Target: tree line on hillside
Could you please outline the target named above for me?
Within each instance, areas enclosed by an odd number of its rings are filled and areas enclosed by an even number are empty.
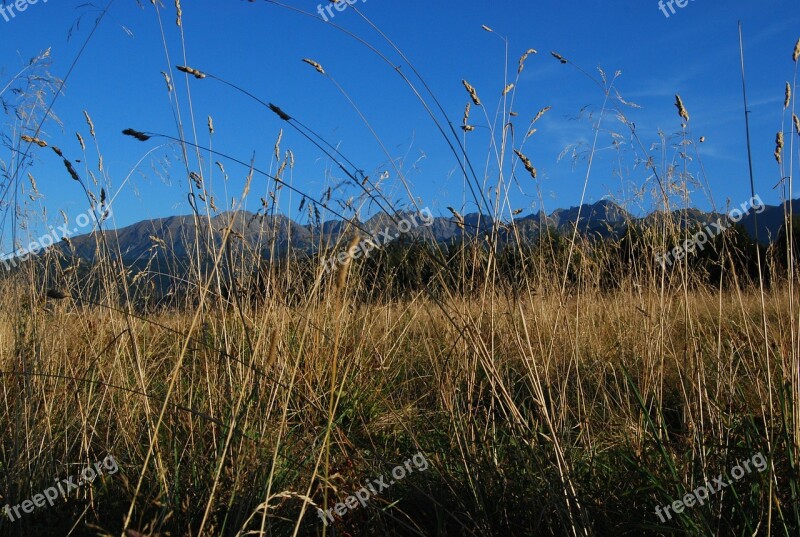
[[[500,241],[494,246],[489,233],[436,244],[408,237],[391,242],[350,263],[344,275],[339,274],[340,266],[327,273],[322,268],[329,258],[340,253],[346,246],[317,255],[298,250],[268,263],[265,252],[253,252],[249,255],[224,256],[218,270],[214,270],[214,254],[208,251],[200,261],[168,254],[126,263],[105,254],[88,261],[59,254],[39,256],[6,273],[12,275],[36,267],[33,273],[43,287],[74,289],[75,298],[88,303],[100,301],[101,296],[117,295],[119,302],[131,302],[139,311],[195,305],[199,302],[201,288],[207,291],[207,304],[257,304],[271,297],[298,304],[315,293],[336,292],[341,285],[359,301],[380,301],[405,299],[416,294],[470,296],[489,290],[516,297],[532,293],[558,292],[564,285],[569,292],[590,288],[610,292],[635,285],[654,286],[662,282],[727,288],[757,285],[761,277],[766,288],[787,278],[790,255],[800,247],[800,217],[793,219],[793,245],[789,244],[785,225],[772,245],[757,244],[740,224],[712,237],[699,249],[670,263],[659,264],[657,255],[667,253],[703,228],[699,224],[688,226],[677,236],[665,236],[656,226],[632,224],[618,237],[577,235],[574,246],[570,236],[549,228],[534,238],[514,243]],[[109,272],[98,268],[104,262],[125,270],[128,279],[124,283],[97,276]]]

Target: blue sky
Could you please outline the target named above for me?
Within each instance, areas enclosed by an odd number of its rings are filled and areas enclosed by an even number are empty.
[[[157,9],[148,1],[115,0],[72,72],[53,109],[64,125],[46,124],[42,138],[60,147],[86,180],[91,169],[114,199],[114,223],[119,227],[144,219],[189,213],[187,172],[176,147],[156,138],[144,143],[119,134],[125,127],[177,136],[175,113],[179,109],[188,139],[193,139],[192,115],[200,145],[209,145],[206,117],[214,118],[213,148],[274,172],[273,147],[282,128],[281,152],[292,149],[296,165],[286,179],[302,191],[317,198],[330,186],[342,185],[343,174],[318,150],[264,107],[214,80],[188,78],[173,67],[184,63],[239,85],[265,101],[275,103],[335,145],[374,180],[386,170],[385,195],[402,208],[410,199],[388,157],[400,167],[417,202],[442,215],[450,205],[468,213],[477,210],[466,191],[457,161],[416,96],[392,68],[365,45],[321,20],[314,0],[286,3],[309,15],[264,1],[184,2],[181,35],[172,1]],[[601,89],[571,65],[562,65],[549,54],[554,50],[597,78],[599,66],[610,76],[621,70],[614,84],[624,99],[642,107],[624,109],[645,146],[660,164],[659,131],[667,138],[666,161],[683,166],[676,149],[681,129],[673,97],[679,92],[691,116],[687,131],[692,139],[704,138],[687,169],[709,188],[718,208],[728,200],[736,205],[750,198],[739,66],[737,20],[744,24],[756,190],[767,203],[778,204],[783,193],[772,188],[789,169],[780,169],[773,158],[776,131],[785,129],[797,163],[798,145],[783,109],[784,85],[796,75],[791,53],[800,34],[800,12],[795,1],[694,0],[666,18],[655,1],[602,2],[594,0],[522,2],[518,0],[410,2],[360,1],[355,6],[397,45],[418,70],[457,127],[469,98],[460,81],[466,78],[477,90],[490,122],[504,123],[495,116],[507,76],[515,77],[518,57],[530,47],[539,52],[529,57],[513,94],[515,148],[520,147],[530,119],[543,107],[552,105],[522,149],[539,171],[534,181],[512,156],[503,161],[510,208],[529,213],[544,207],[546,212],[579,204],[587,171],[587,160],[570,158],[572,147],[583,156],[604,99]],[[1,86],[33,56],[51,47],[54,75],[65,76],[105,2],[92,7],[82,2],[41,0],[7,22],[0,18]],[[611,196],[637,214],[652,209],[654,184],[627,129],[610,113],[604,117],[595,160],[586,189],[586,203]],[[64,209],[71,218],[87,209],[86,197],[52,152],[34,147],[32,173],[44,198],[34,201],[20,197],[32,214],[46,207],[49,222],[58,221],[57,212]],[[473,108],[466,148],[481,181],[489,188],[498,183],[498,165],[483,110]],[[410,67],[352,7],[331,19],[385,54],[410,76]],[[203,170],[221,208],[241,194],[247,170],[225,159],[221,159],[230,178],[224,183],[218,170]],[[90,140],[83,110],[92,117],[105,170],[98,173],[98,152],[90,142],[84,156],[74,134]],[[255,176],[246,209],[255,210],[272,186],[264,177]],[[300,195],[282,192],[280,210],[299,220]],[[692,205],[709,210],[712,202],[699,186],[690,186]],[[317,61],[358,107],[358,112],[332,81],[301,61],[304,57]],[[344,184],[332,194],[336,200],[358,195],[358,188]],[[171,72],[178,104],[168,96],[161,71]],[[5,115],[2,130],[8,135],[16,125]],[[611,147],[612,131],[621,135],[619,151]],[[6,238],[11,225],[7,212],[2,222]],[[509,179],[510,164],[516,164],[516,180]],[[1,157],[6,163],[13,156],[5,149]],[[364,205],[362,217],[376,210]],[[379,144],[361,114],[379,136]],[[195,158],[189,169],[200,171]]]

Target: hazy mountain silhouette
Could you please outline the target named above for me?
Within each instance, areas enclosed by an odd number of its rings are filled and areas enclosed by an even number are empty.
[[[279,255],[287,252],[289,248],[310,253],[331,246],[346,233],[358,230],[363,235],[367,233],[375,236],[382,230],[389,228],[388,235],[394,238],[400,235],[392,217],[384,213],[376,214],[365,222],[333,220],[318,226],[298,223],[284,216],[268,216],[243,211],[235,213],[225,212],[209,219],[205,217],[179,216],[143,221],[112,231],[105,231],[106,239],[112,251],[119,252],[125,261],[134,261],[148,257],[153,252],[163,252],[180,257],[191,255],[198,227],[202,232],[201,237],[212,237],[218,247],[222,242],[222,235],[231,218],[235,219],[232,242],[238,248],[246,248],[266,254],[272,251]],[[519,235],[532,240],[546,227],[564,234],[571,234],[577,220],[579,234],[604,237],[617,237],[624,233],[629,223],[646,224],[654,219],[654,214],[637,219],[613,201],[604,200],[593,204],[556,210],[549,214],[538,212],[515,220]],[[473,213],[464,215],[463,229],[452,215],[435,217],[429,227],[417,216],[418,225],[404,235],[412,238],[443,242],[458,241],[466,235],[484,234],[492,230],[493,220],[488,216]],[[760,242],[767,243],[776,239],[784,220],[783,207],[767,205],[762,213],[748,212],[740,223],[754,239],[757,217]],[[725,216],[717,213],[707,213],[694,209],[674,211],[672,215],[676,222],[691,223],[709,223]],[[70,238],[76,255],[88,259],[93,258],[97,233]],[[514,236],[505,224],[501,229],[501,240],[512,240]],[[800,200],[793,200],[793,213],[800,213]],[[398,213],[394,218],[398,221],[410,213]],[[206,233],[210,226],[212,234]]]

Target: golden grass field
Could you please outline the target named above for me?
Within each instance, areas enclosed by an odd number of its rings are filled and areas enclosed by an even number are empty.
[[[49,511],[42,528],[86,522],[112,533],[130,503],[136,504],[131,526],[141,532],[228,534],[267,531],[277,534],[318,534],[323,530],[315,508],[331,505],[420,450],[432,465],[335,524],[340,534],[463,535],[659,534],[654,506],[758,451],[769,454],[770,474],[749,476],[736,492],[688,515],[685,532],[696,534],[728,534],[749,524],[757,534],[767,525],[792,527],[796,409],[792,403],[794,324],[785,287],[759,294],[751,291],[627,289],[610,293],[588,290],[563,296],[536,292],[511,300],[490,289],[480,296],[434,300],[420,295],[400,301],[366,304],[349,299],[346,291],[306,298],[295,307],[276,297],[254,307],[165,311],[142,318],[124,311],[41,297],[43,290],[4,283],[2,346],[16,351],[3,356],[3,400],[7,457],[28,461],[10,476],[21,491],[27,483],[45,483],[61,461],[93,461],[108,451],[119,461],[121,472]],[[33,519],[24,521],[32,531],[43,531]]]

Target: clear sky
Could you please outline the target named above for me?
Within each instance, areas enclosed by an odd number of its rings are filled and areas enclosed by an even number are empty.
[[[215,80],[188,78],[173,67],[184,63],[234,83],[268,102],[275,103],[341,149],[345,155],[374,179],[389,171],[383,185],[391,200],[408,207],[408,194],[389,161],[390,156],[403,170],[413,195],[440,216],[449,204],[467,213],[477,210],[466,192],[457,161],[418,99],[395,70],[363,43],[324,22],[313,0],[286,3],[295,10],[261,0],[184,1],[180,33],[172,0],[157,9],[149,0],[115,0],[88,44],[87,39],[105,2],[89,6],[83,1],[41,0],[7,21],[0,17],[0,88],[37,53],[52,48],[52,74],[64,77],[83,44],[87,44],[53,109],[63,124],[47,123],[42,138],[61,148],[85,180],[92,169],[114,200],[114,222],[119,227],[144,219],[191,213],[187,200],[188,178],[177,148],[155,138],[143,144],[120,134],[125,127],[177,136],[175,114],[179,110],[188,139],[194,139],[192,118],[199,143],[208,146],[207,116],[214,120],[213,148],[274,171],[273,147],[282,128],[281,152],[292,149],[296,165],[286,180],[316,198],[332,185],[334,199],[346,199],[360,190],[341,183],[342,175],[321,152],[267,109]],[[411,77],[410,67],[356,11],[366,16],[403,51],[458,127],[469,98],[460,80],[468,79],[484,103],[484,110],[473,108],[466,148],[487,190],[498,182],[497,157],[489,142],[487,126],[503,124],[496,116],[507,74],[513,80],[521,53],[535,48],[513,92],[514,149],[520,147],[530,119],[544,106],[553,107],[536,125],[538,131],[525,141],[523,151],[539,171],[536,181],[510,156],[504,162],[517,165],[516,180],[508,183],[511,208],[529,212],[577,205],[581,198],[588,162],[571,158],[571,149],[591,144],[604,97],[600,88],[571,65],[562,65],[549,54],[554,50],[598,79],[598,66],[613,78],[621,97],[642,107],[624,108],[647,150],[661,163],[683,164],[677,153],[681,123],[673,98],[679,92],[690,114],[689,136],[706,142],[688,147],[692,157],[688,170],[710,188],[717,206],[750,198],[741,89],[737,21],[743,21],[757,193],[768,203],[777,205],[783,192],[773,188],[789,170],[779,168],[773,157],[776,131],[784,129],[798,159],[797,135],[790,135],[790,117],[783,112],[784,87],[796,74],[791,55],[800,33],[800,9],[796,0],[693,0],[667,17],[654,0],[600,1],[451,0],[395,2],[360,0],[330,20],[382,52]],[[610,111],[602,121],[597,154],[586,192],[586,203],[610,196],[635,212],[651,210],[654,184],[628,131]],[[33,212],[45,207],[52,222],[63,209],[71,218],[87,209],[86,197],[51,151],[34,147],[34,161],[18,186],[28,189],[27,172],[34,175],[43,199],[19,198]],[[241,193],[247,169],[221,158],[230,179],[224,184],[218,170],[203,172],[216,191],[218,207]],[[90,142],[84,156],[74,133],[90,140],[83,110],[92,117],[105,170],[98,173],[98,151]],[[257,210],[270,185],[263,177],[254,177],[248,209]],[[282,193],[280,210],[300,221],[298,194]],[[693,204],[707,210],[712,205],[699,186],[690,186]],[[319,61],[332,80],[317,73],[303,58]],[[171,100],[161,71],[169,72],[176,88]],[[20,125],[4,115],[3,134],[8,135]],[[658,149],[659,131],[668,139],[664,153]],[[620,150],[612,148],[613,132],[619,134]],[[1,156],[6,163],[13,157],[6,148]],[[3,236],[11,224],[5,211]],[[194,157],[189,169],[200,171]],[[375,211],[365,206],[363,217]]]

